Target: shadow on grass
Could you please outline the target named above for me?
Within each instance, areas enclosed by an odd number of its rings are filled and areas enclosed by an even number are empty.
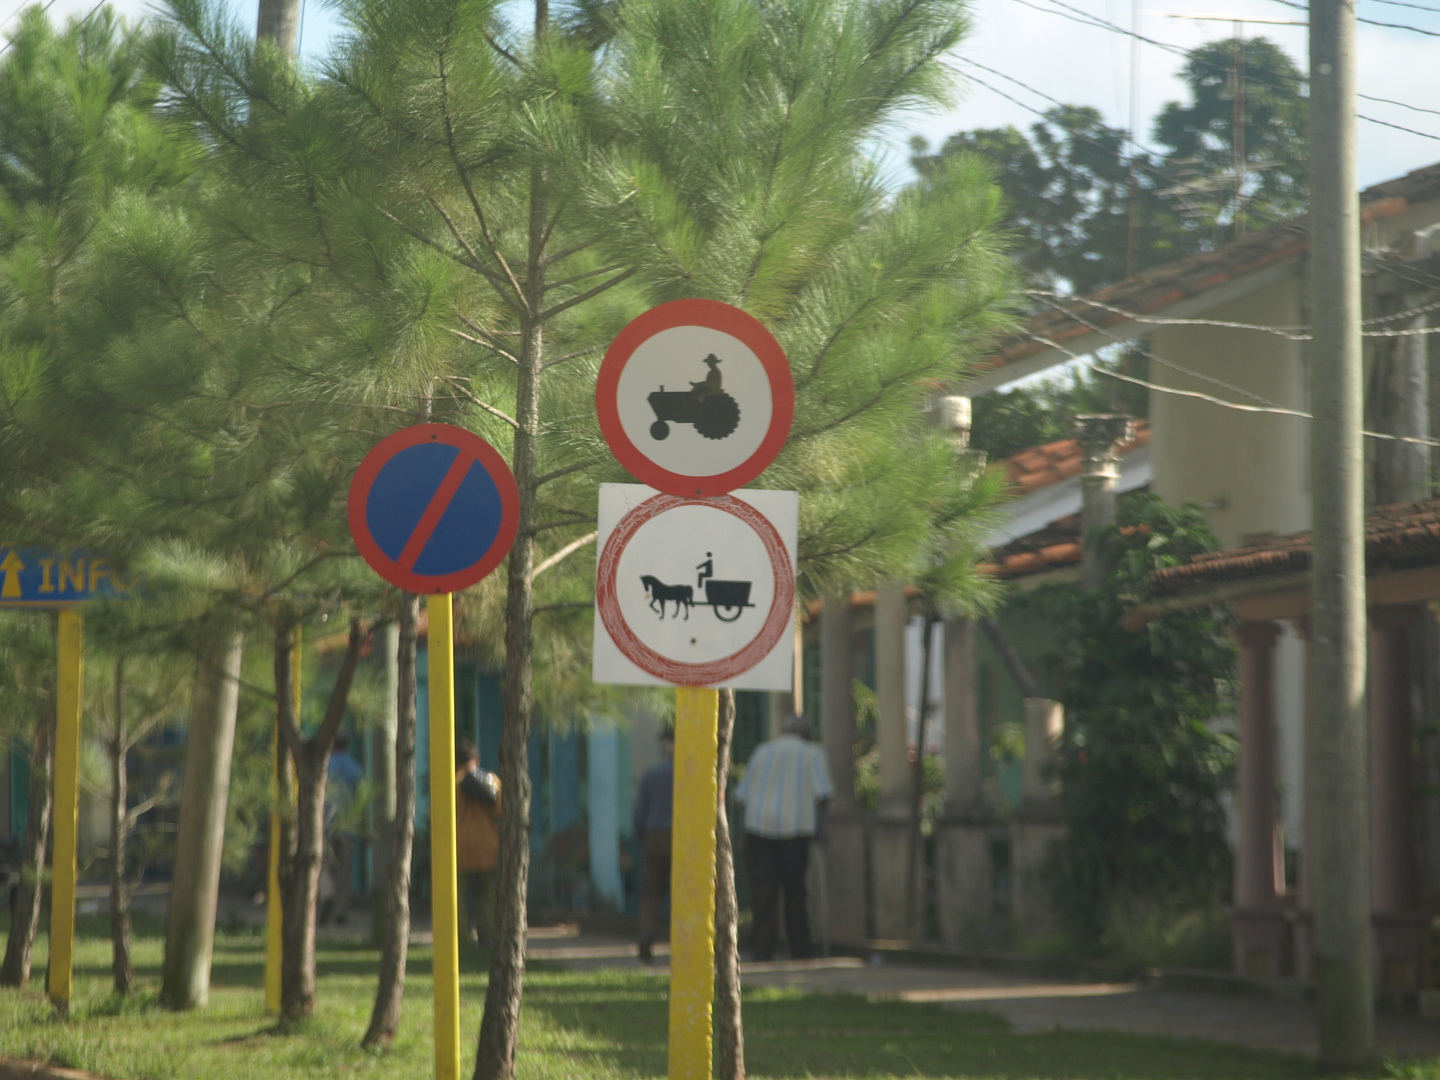
[[[1019,1033],[1009,1030],[1006,1020],[987,1012],[873,1000],[849,994],[810,994],[761,988],[745,994],[744,1013],[747,1071],[765,1077],[858,1077],[881,1076],[1021,1078],[1077,1080],[1259,1080],[1313,1076],[1313,1065],[1300,1057],[1202,1041],[1096,1032]],[[567,1053],[625,1075],[665,1075],[667,1013],[666,984],[640,975],[601,976],[582,984],[545,975],[527,981],[526,1007],[538,1014]]]

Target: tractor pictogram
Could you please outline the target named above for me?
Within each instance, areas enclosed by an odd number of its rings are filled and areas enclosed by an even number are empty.
[[[713,440],[723,439],[734,432],[740,420],[740,408],[734,398],[723,390],[719,365],[722,361],[712,353],[703,360],[710,371],[704,380],[692,383],[689,391],[665,391],[663,387],[649,394],[647,399],[657,418],[650,428],[652,439],[663,440],[669,436],[669,423],[690,423],[701,436]]]

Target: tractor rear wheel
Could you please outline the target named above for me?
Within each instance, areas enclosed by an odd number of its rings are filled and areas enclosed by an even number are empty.
[[[717,440],[729,436],[738,426],[740,415],[740,409],[733,397],[724,392],[707,395],[697,410],[698,414],[695,423],[695,428],[699,434],[708,439]]]

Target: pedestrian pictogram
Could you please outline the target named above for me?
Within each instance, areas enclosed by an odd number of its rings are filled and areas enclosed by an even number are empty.
[[[519,498],[512,472],[495,448],[472,432],[447,424],[420,424],[403,429],[385,438],[365,456],[351,483],[348,504],[349,527],[361,556],[388,582],[413,593],[452,593],[478,582],[499,565],[511,547],[519,525]]]
[[[737,308],[716,301],[687,299],[661,305],[636,318],[621,331],[607,352],[597,377],[596,400],[600,427],[615,457],[639,480],[669,494],[704,497],[724,494],[753,480],[774,460],[787,438],[794,413],[794,388],[788,361],[776,340],[759,321]]]
[[[743,491],[708,499],[663,494],[645,486],[604,484],[600,494],[594,662],[594,678],[597,683],[659,684],[786,690],[791,688],[798,496],[793,492]],[[714,619],[699,617],[707,608]]]

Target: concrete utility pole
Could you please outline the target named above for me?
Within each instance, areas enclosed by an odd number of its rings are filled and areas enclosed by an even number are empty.
[[[298,34],[301,0],[259,0],[256,37],[257,41],[271,40],[283,56],[294,58],[297,52]]]
[[[1364,394],[1361,343],[1360,238],[1356,138],[1355,8],[1352,0],[1313,0],[1310,9],[1310,250],[1314,323],[1311,446],[1314,487],[1311,722],[1306,738],[1306,770],[1312,814],[1313,949],[1319,1024],[1320,1066],[1330,1072],[1365,1067],[1374,1057],[1367,729],[1365,707],[1367,657],[1363,511],[1364,475],[1361,435]]]

